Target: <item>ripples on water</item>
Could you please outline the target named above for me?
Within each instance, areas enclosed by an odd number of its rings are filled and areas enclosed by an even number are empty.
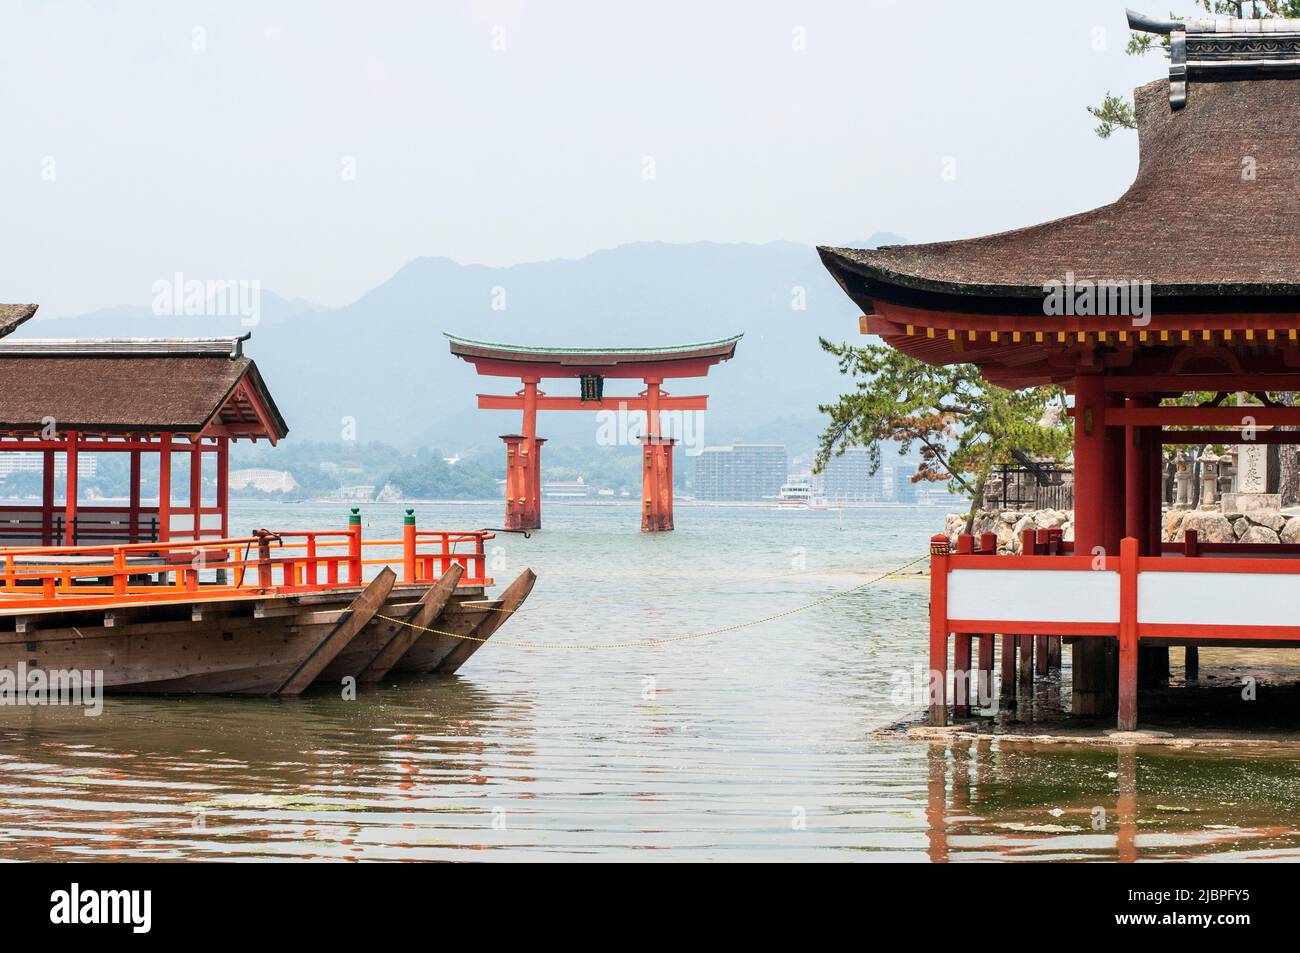
[[[1293,857],[1298,849],[1290,811],[1299,794],[1294,759],[1050,747],[1036,750],[972,741],[930,746],[865,736],[906,710],[890,700],[891,677],[924,657],[927,590],[924,581],[894,579],[790,618],[708,639],[633,650],[526,650],[494,644],[507,641],[596,642],[658,638],[730,625],[813,601],[920,554],[942,514],[935,510],[851,510],[840,513],[682,507],[675,534],[641,536],[634,507],[548,506],[546,529],[529,540],[502,535],[495,574],[502,584],[527,564],[541,577],[529,603],[456,677],[392,681],[350,703],[322,690],[293,700],[109,698],[99,719],[72,709],[0,709],[0,855],[6,859],[866,859],[919,860]],[[344,521],[342,506],[243,506],[234,524],[290,528]],[[467,528],[498,522],[497,506],[424,506],[421,525]],[[395,536],[401,507],[367,507],[367,534]]]

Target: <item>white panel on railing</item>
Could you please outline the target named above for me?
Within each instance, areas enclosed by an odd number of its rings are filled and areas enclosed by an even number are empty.
[[[1101,570],[957,570],[949,572],[948,593],[948,616],[953,619],[983,620],[1117,623],[1119,618],[1119,576],[1117,572]]]
[[[1150,571],[1138,574],[1138,619],[1140,623],[1260,626],[1297,624],[1297,608],[1300,604],[1300,575],[1286,573],[1162,572]]]

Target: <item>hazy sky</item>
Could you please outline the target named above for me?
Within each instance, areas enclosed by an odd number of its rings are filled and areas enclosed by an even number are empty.
[[[917,241],[969,236],[1037,222],[1107,202],[1126,188],[1137,162],[1133,134],[1098,141],[1083,107],[1166,73],[1161,57],[1127,58],[1123,0],[740,2],[526,2],[31,2],[0,1],[0,301],[37,301],[50,316],[124,303],[148,304],[152,283],[169,276],[258,279],[265,289],[330,305],[346,304],[420,254],[492,264],[571,256],[635,240],[848,242],[887,229]],[[946,156],[955,160],[955,179],[942,177]]]

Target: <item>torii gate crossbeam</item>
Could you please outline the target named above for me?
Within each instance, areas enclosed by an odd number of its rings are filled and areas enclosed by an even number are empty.
[[[448,335],[452,354],[473,364],[480,375],[517,378],[523,387],[514,395],[478,394],[479,409],[521,411],[522,433],[502,435],[507,449],[506,504],[505,528],[514,531],[541,527],[540,449],[545,440],[537,436],[536,415],[539,410],[638,411],[646,413],[646,432],[641,438],[643,452],[642,531],[649,532],[673,530],[672,453],[677,440],[663,436],[660,414],[665,411],[704,411],[707,407],[707,395],[679,396],[667,394],[662,386],[665,379],[707,376],[709,368],[732,357],[741,335],[716,341],[659,348],[557,348],[494,344]],[[582,395],[575,397],[545,395],[538,387],[545,378],[580,378]],[[605,379],[641,379],[645,391],[633,396],[606,396],[603,389]]]

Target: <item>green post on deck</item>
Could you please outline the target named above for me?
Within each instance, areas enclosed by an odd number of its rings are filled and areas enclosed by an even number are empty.
[[[403,524],[403,583],[412,584],[417,581],[416,538],[416,522],[413,508],[406,508]]]
[[[349,567],[350,583],[360,586],[362,579],[362,533],[360,507],[352,507],[349,514],[348,527],[350,535],[349,542]]]

